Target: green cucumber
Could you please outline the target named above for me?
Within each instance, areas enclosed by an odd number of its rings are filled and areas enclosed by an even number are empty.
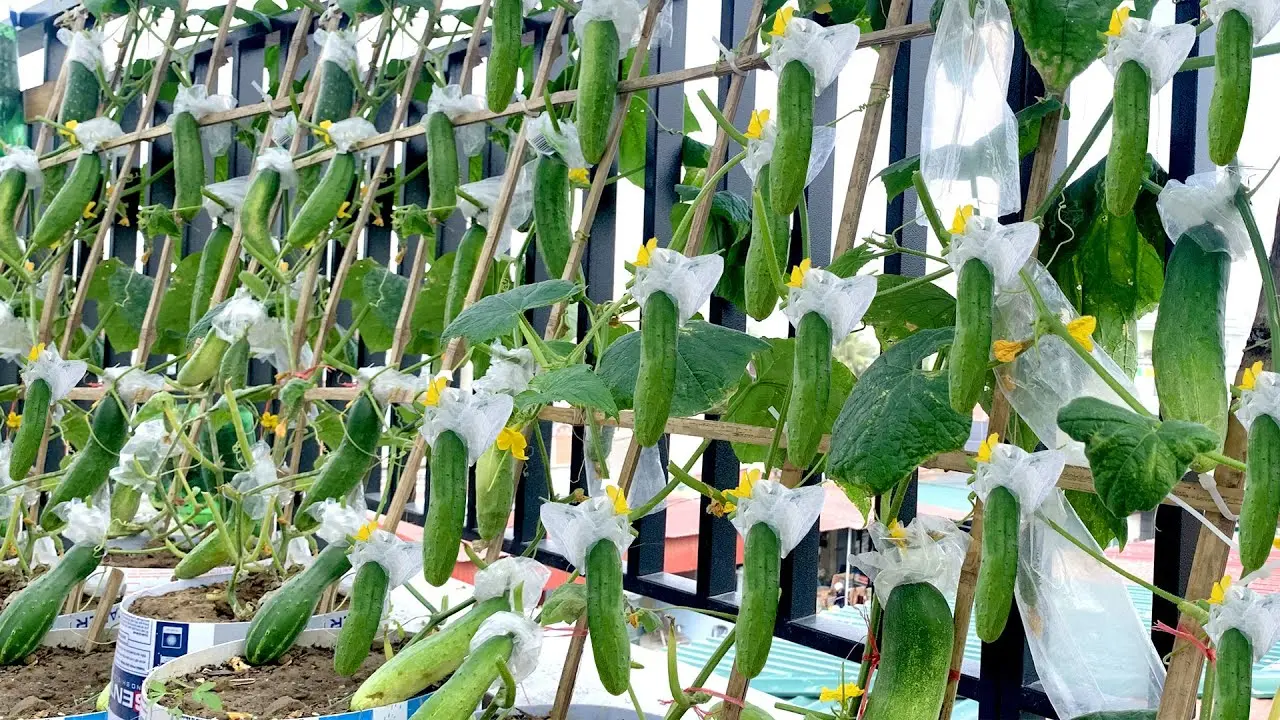
[[[119,453],[128,436],[128,421],[120,403],[114,395],[108,394],[99,400],[92,417],[89,442],[74,457],[59,483],[51,493],[41,518],[41,523],[45,530],[57,530],[65,524],[55,511],[59,505],[76,498],[84,499],[93,495],[105,482],[111,469],[118,463]]]
[[[791,395],[785,424],[788,461],[796,468],[808,468],[816,456],[824,431],[830,392],[832,352],[831,330],[826,319],[816,312],[807,312],[796,328]]]
[[[209,235],[201,252],[192,297],[189,315],[189,322],[192,327],[203,317],[210,307],[210,303],[233,233],[232,228],[220,221]]]
[[[515,94],[522,47],[523,21],[523,0],[493,0],[491,15],[491,37],[490,52],[486,70],[486,96],[489,109],[495,112],[505,109]]]
[[[498,664],[508,662],[514,649],[514,641],[510,636],[500,635],[488,639],[472,650],[450,679],[430,696],[425,701],[409,720],[470,720],[490,687],[499,677]]]
[[[622,581],[622,559],[617,547],[611,540],[601,540],[592,545],[586,557],[587,623],[596,669],[604,689],[614,696],[624,694],[630,686],[631,648],[625,613],[626,607]]]
[[[602,159],[606,150],[616,102],[620,56],[620,45],[615,24],[610,20],[591,20],[583,30],[579,65],[578,100],[575,105],[575,116],[582,152],[589,165],[597,165]]]
[[[776,216],[789,217],[798,206],[803,195],[812,148],[815,95],[815,82],[811,70],[800,61],[792,60],[784,66],[778,80],[778,115],[776,140],[770,164],[771,209]]]
[[[70,121],[83,122],[97,117],[101,94],[101,85],[94,70],[79,62],[72,62],[68,68],[66,83],[58,115],[58,122],[65,125]]]
[[[895,586],[884,609],[882,631],[879,638],[880,662],[862,720],[936,720],[941,710],[950,668],[950,658],[954,637],[953,618],[945,597],[929,583],[913,583]]]
[[[755,187],[761,196],[765,213],[752,212],[751,232],[745,262],[744,282],[745,310],[749,316],[761,322],[771,315],[777,307],[779,295],[779,274],[785,271],[790,241],[789,216],[774,214],[770,209],[770,170],[767,164],[761,168],[756,178]],[[771,246],[775,257],[771,262],[767,253]]]
[[[248,373],[250,356],[250,345],[246,335],[231,345],[220,360],[218,374],[218,389],[225,389],[229,383],[232,390],[239,390],[245,387]]]
[[[380,625],[388,591],[389,577],[384,567],[377,562],[365,562],[357,571],[352,585],[350,610],[339,634],[334,656],[334,671],[343,676],[349,676],[357,672],[369,653]]]
[[[173,212],[189,223],[201,210],[203,203],[202,191],[205,180],[204,149],[201,140],[199,123],[190,112],[180,112],[169,118],[173,150],[173,169],[174,191]]]
[[[988,643],[995,642],[1003,633],[1011,607],[1017,573],[1019,547],[1020,509],[1018,500],[1008,488],[998,485],[990,491],[983,507],[982,553],[975,598],[976,625],[978,637]]]
[[[460,545],[465,518],[469,463],[467,448],[462,439],[452,430],[444,430],[437,438],[431,449],[429,480],[429,503],[423,531],[423,575],[430,584],[438,587],[444,585],[452,575]]]
[[[477,530],[482,540],[490,541],[503,535],[506,528],[514,500],[516,459],[509,451],[500,450],[494,445],[484,452],[477,462],[475,477],[475,501]]]
[[[127,485],[119,484],[112,488],[110,499],[110,518],[114,523],[125,524],[130,523],[137,514],[141,504],[142,494],[137,488]]]
[[[779,538],[773,528],[762,522],[750,526],[744,545],[743,586],[736,627],[736,651],[735,668],[749,679],[755,678],[765,668],[772,642],[780,590],[781,555]]]
[[[214,329],[210,329],[205,336],[201,343],[190,355],[177,374],[176,381],[179,385],[190,386],[198,386],[213,378],[217,373],[223,356],[231,346],[229,342],[220,337]]]
[[[994,281],[991,271],[984,262],[975,258],[964,262],[957,281],[957,302],[955,331],[952,347],[947,359],[950,406],[958,413],[968,417],[979,400],[990,373],[989,361],[992,344],[992,323],[994,304]]]
[[[493,598],[478,603],[460,618],[436,633],[409,645],[380,667],[358,688],[351,701],[350,710],[357,711],[398,703],[410,699],[453,673],[462,663],[472,638],[486,619],[498,612],[511,610],[507,598]]]
[[[445,300],[444,319],[445,327],[464,309],[465,302],[473,277],[479,265],[479,260],[487,235],[487,229],[477,224],[473,224],[467,230],[459,244],[451,270],[450,279]]]
[[[44,378],[36,378],[26,389],[24,400],[22,422],[14,436],[11,451],[9,470],[9,479],[14,482],[23,480],[34,464],[44,435],[51,398],[51,388]]]
[[[343,203],[347,200],[356,179],[356,161],[353,153],[335,153],[329,163],[324,174],[315,188],[294,217],[286,235],[286,244],[292,248],[305,248],[314,244],[337,217]]]
[[[1250,717],[1251,703],[1253,652],[1250,639],[1234,627],[1224,632],[1217,645],[1216,673],[1214,677],[1213,710],[1211,720],[1246,720]]]
[[[1224,13],[1218,22],[1215,43],[1215,84],[1208,112],[1208,150],[1211,161],[1220,166],[1229,165],[1237,154],[1244,131],[1251,91],[1253,32],[1251,21],[1238,10],[1232,9]]]
[[[219,530],[215,529],[182,558],[174,568],[173,575],[177,580],[186,580],[198,577],[216,568],[229,564],[234,561],[236,555],[234,547]]]
[[[1132,213],[1146,173],[1145,166],[1148,142],[1151,89],[1151,81],[1146,69],[1136,61],[1128,60],[1121,64],[1115,75],[1113,125],[1110,148],[1105,165],[1104,187],[1108,212],[1114,216],[1125,216]]]
[[[325,590],[351,568],[347,554],[350,548],[346,543],[336,543],[327,546],[304,571],[290,578],[284,585],[272,592],[255,614],[246,635],[243,657],[248,664],[257,666],[272,662],[288,651],[310,620]]]
[[[308,531],[318,526],[319,522],[306,510],[315,504],[323,503],[327,499],[340,499],[346,497],[358,483],[362,482],[377,459],[377,445],[381,435],[381,416],[379,410],[366,394],[361,393],[347,409],[344,436],[338,447],[334,449],[294,515],[294,523],[299,530]]]
[[[643,308],[641,322],[641,355],[635,387],[633,408],[635,438],[641,447],[652,447],[660,440],[665,430],[674,394],[677,364],[678,312],[674,299],[664,291],[655,291],[647,299]]]
[[[22,267],[23,252],[19,243],[15,228],[18,207],[26,193],[27,185],[27,177],[25,172],[14,167],[0,174],[0,260],[7,264],[18,268]]]
[[[322,65],[320,81],[311,123],[318,125],[326,120],[336,122],[349,118],[355,105],[355,88],[350,69],[335,62],[326,60]]]
[[[572,194],[567,165],[557,157],[542,156],[536,160],[533,188],[533,210],[536,227],[536,244],[539,255],[550,279],[562,278],[572,246],[571,211]]]
[[[36,649],[53,624],[71,590],[90,575],[99,565],[105,554],[104,549],[85,544],[77,544],[67,551],[58,563],[46,573],[36,578],[11,598],[0,615],[0,665],[11,665],[20,661]]]
[[[247,253],[262,265],[270,265],[275,263],[276,254],[271,239],[272,235],[271,230],[272,214],[281,186],[281,177],[278,171],[269,169],[260,169],[254,176],[247,190],[239,212],[239,221],[243,245]]]
[[[459,162],[457,142],[453,125],[449,116],[442,112],[433,112],[428,115],[425,121],[428,162],[428,211],[440,222],[447,220],[453,213],[457,204],[457,190],[460,180]]]
[[[1247,465],[1244,497],[1239,519],[1239,552],[1242,565],[1246,574],[1256,571],[1265,564],[1273,548],[1278,518],[1280,518],[1280,427],[1270,415],[1260,415],[1253,421],[1248,434]]]
[[[102,173],[102,163],[98,153],[82,153],[76,160],[68,177],[40,216],[31,235],[29,243],[32,249],[46,249],[62,241],[82,217],[87,206],[96,197]]]

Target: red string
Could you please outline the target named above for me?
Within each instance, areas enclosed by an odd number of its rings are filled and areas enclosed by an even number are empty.
[[[1206,658],[1211,662],[1216,663],[1216,651],[1206,643],[1199,638],[1195,633],[1185,629],[1181,626],[1175,629],[1162,621],[1157,621],[1153,627],[1157,631],[1166,633],[1182,639],[1194,647]]]

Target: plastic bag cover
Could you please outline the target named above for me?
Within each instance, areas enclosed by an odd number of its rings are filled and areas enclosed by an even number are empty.
[[[88,153],[97,152],[102,145],[123,135],[123,131],[119,124],[107,117],[99,117],[79,123],[73,131],[80,146],[81,153]],[[116,157],[127,151],[127,147],[121,146],[109,151],[107,156]]]
[[[1216,646],[1228,629],[1235,628],[1248,638],[1252,647],[1254,663],[1259,662],[1280,637],[1280,594],[1261,594],[1237,584],[1227,588],[1223,603],[1210,605],[1210,618],[1204,629]]]
[[[573,20],[574,30],[580,43],[583,41],[586,27],[591,22],[596,20],[613,21],[618,37],[620,48],[628,48],[634,45],[636,36],[643,23],[646,4],[645,0],[584,0]]]
[[[174,439],[173,434],[167,431],[164,419],[155,418],[139,424],[120,451],[117,465],[108,472],[113,481],[138,489],[142,489],[152,484],[169,455]]]
[[[474,580],[475,591],[474,596],[477,603],[503,596],[519,587],[521,588],[521,606],[527,612],[532,611],[539,603],[544,588],[551,575],[551,571],[536,560],[526,557],[512,556],[503,558],[476,572]]]
[[[461,115],[482,110],[487,106],[485,100],[478,95],[465,95],[456,83],[434,90],[428,102],[427,115],[440,111],[454,121]],[[455,135],[462,155],[467,156],[475,155],[483,148],[485,140],[485,127],[482,123],[455,127]]]
[[[186,112],[192,115],[198,122],[209,114],[225,111],[236,107],[236,100],[232,95],[220,94],[208,95],[207,88],[204,84],[196,84],[189,87],[179,87],[173,105],[172,114]],[[215,157],[224,154],[231,145],[233,125],[229,122],[200,127],[200,131],[206,148]]]
[[[218,203],[207,197],[203,201],[203,207],[211,218],[229,226],[234,225],[235,217],[243,203],[248,187],[249,179],[247,175],[207,185],[204,190],[217,197],[223,204]]]
[[[1040,227],[1033,222],[1018,222],[1003,226],[994,218],[974,214],[968,219],[963,233],[953,235],[946,257],[948,264],[958,273],[968,260],[977,259],[983,262],[992,273],[997,288],[1004,290],[1018,290],[1023,288],[1019,273],[1030,257],[1040,237]]]
[[[246,289],[241,288],[213,319],[211,324],[218,337],[229,343],[234,343],[246,336],[252,326],[267,320],[266,310],[262,303],[253,298]]]
[[[54,512],[66,522],[66,527],[61,533],[74,544],[90,544],[96,546],[105,545],[108,530],[110,523],[110,501],[105,483],[94,495],[88,505],[82,498],[74,498],[53,508]]]
[[[105,64],[102,48],[106,35],[100,30],[96,29],[75,31],[66,28],[62,28],[57,31],[58,40],[68,47],[65,58],[65,62],[76,62],[95,72]]]
[[[663,489],[667,482],[666,467],[662,460],[660,447],[654,446],[640,448],[636,466],[631,483],[628,489],[627,500],[628,506],[633,509],[640,507],[651,501]],[[666,508],[666,500],[662,499],[645,517]]]
[[[377,134],[377,129],[370,121],[357,117],[333,123],[326,131],[333,143],[337,153],[349,153],[355,145]],[[375,147],[374,152],[378,152],[381,150]]]
[[[1229,169],[1220,169],[1190,176],[1185,183],[1170,179],[1157,199],[1157,207],[1165,230],[1170,239],[1177,243],[1185,232],[1203,224],[1211,224],[1227,239],[1227,249],[1233,260],[1248,259],[1252,254],[1251,242],[1238,209],[1234,206],[1234,197],[1240,185],[1239,174]],[[1205,248],[1207,252],[1217,248]]]
[[[580,147],[579,134],[575,124],[570,119],[557,119],[559,133],[555,129],[548,113],[543,113],[527,121],[529,123],[527,133],[528,143],[539,155],[546,156],[557,154],[570,169],[589,167]]]
[[[764,523],[774,530],[780,540],[780,557],[786,557],[813,527],[820,515],[825,501],[825,491],[821,484],[792,489],[772,480],[763,479],[755,482],[751,495],[736,499],[737,509],[732,520],[733,525],[745,540],[751,527],[758,523]]]
[[[80,360],[63,360],[55,346],[49,345],[40,352],[36,360],[26,365],[20,373],[25,385],[29,386],[37,379],[43,379],[51,388],[50,407],[66,396],[77,385],[87,372],[87,362]],[[104,397],[103,401],[116,402],[111,397]]]
[[[22,171],[26,176],[27,190],[38,189],[43,186],[43,175],[39,167],[39,159],[33,150],[25,146],[19,145],[11,145],[6,149],[4,157],[0,157],[0,173],[13,169]]]
[[[1194,45],[1197,31],[1190,25],[1182,23],[1160,27],[1145,19],[1133,17],[1126,21],[1119,36],[1108,36],[1108,50],[1102,61],[1114,75],[1123,63],[1130,60],[1137,62],[1146,70],[1150,79],[1151,93],[1155,94],[1169,82]]]
[[[270,147],[259,154],[255,162],[256,171],[275,170],[280,176],[280,185],[281,191],[291,189],[297,186],[298,176],[291,156],[287,149],[280,147]]]
[[[527,389],[538,368],[531,351],[526,346],[508,350],[500,343],[496,342],[490,345],[490,365],[484,376],[473,383],[473,388],[497,394],[517,395]]]
[[[388,575],[387,592],[403,584],[421,570],[423,556],[421,543],[404,541],[388,531],[378,529],[373,531],[368,540],[359,540],[355,542],[349,556],[353,571],[368,562],[375,562],[381,565]]]
[[[861,30],[853,23],[835,25],[825,28],[813,21],[796,17],[789,22],[782,36],[774,37],[767,62],[774,72],[780,74],[787,63],[794,60],[802,63],[809,68],[814,77],[815,95],[821,95],[830,84],[834,82],[857,47]]]
[[[245,512],[251,519],[260,520],[265,517],[269,501],[273,493],[269,491],[261,492],[256,489],[278,482],[278,470],[271,453],[271,447],[259,439],[251,449],[252,453],[248,469],[237,473],[232,479],[232,486],[243,495],[243,507]],[[273,492],[282,500],[290,495],[291,491],[281,485]]]
[[[442,390],[439,404],[425,408],[420,434],[432,448],[440,433],[446,430],[454,431],[463,441],[467,448],[469,464],[474,465],[484,451],[494,443],[511,414],[514,404],[511,396],[446,387]]]
[[[7,302],[0,300],[0,358],[12,360],[28,356],[33,343],[30,328],[25,320],[14,316],[12,308]]]
[[[969,535],[957,528],[951,520],[935,516],[919,515],[894,538],[889,528],[876,520],[869,528],[876,551],[857,554],[853,562],[874,581],[875,591],[883,603],[888,601],[893,589],[899,585],[926,582],[938,589],[950,602],[954,602],[961,568],[970,540]]]
[[[742,163],[743,168],[754,183],[761,169],[771,161],[777,135],[776,122],[770,119],[762,129],[760,138],[748,140],[747,154]],[[836,128],[823,125],[814,126],[809,165],[807,169],[805,184],[807,188],[823,170],[835,148],[837,137]]]
[[[1234,9],[1239,11],[1251,21],[1254,44],[1261,43],[1280,20],[1280,4],[1272,0],[1209,0],[1205,10],[1207,17],[1215,23],[1219,23],[1222,16],[1229,10]]]
[[[804,315],[812,311],[822,316],[830,327],[833,345],[842,342],[857,326],[873,300],[877,287],[877,280],[874,276],[859,275],[843,278],[826,271],[814,268],[806,272],[801,288],[790,288],[788,300],[784,313],[793,326],[798,328]]]
[[[570,563],[582,573],[586,573],[585,560],[589,550],[597,541],[606,540],[615,543],[620,554],[625,552],[633,540],[629,518],[625,515],[615,514],[612,501],[606,496],[597,496],[577,505],[570,505],[558,503],[544,503],[540,510],[540,516],[553,550],[568,559]]]
[[[470,643],[469,650],[473,652],[488,639],[505,635],[513,639],[513,650],[507,666],[514,680],[518,682],[529,676],[538,665],[542,644],[542,628],[524,616],[510,612],[498,612],[486,619],[480,626]],[[502,682],[500,677],[496,682]]]
[[[637,267],[632,294],[642,308],[651,294],[657,291],[666,292],[676,303],[681,326],[709,301],[711,292],[717,284],[723,271],[723,258],[718,255],[706,255],[689,258],[678,252],[664,248],[658,248],[651,252],[649,266]]]
[[[376,400],[383,405],[393,402],[411,403],[425,388],[427,383],[422,377],[404,373],[396,369],[383,366],[370,366],[358,369],[357,376],[360,383],[368,387]]]
[[[1267,415],[1280,424],[1280,375],[1269,371],[1265,371],[1260,374],[1252,390],[1244,390],[1241,395],[1240,407],[1236,412],[1237,418],[1246,431],[1250,429],[1252,424],[1256,418],[1262,415]]]
[[[1066,456],[1059,451],[1049,450],[1029,453],[1017,446],[1002,443],[993,448],[991,462],[979,462],[974,477],[973,489],[984,502],[993,488],[1002,487],[1008,488],[1018,501],[1022,523],[1030,522],[1036,510],[1053,490],[1066,464]]]
[[[344,542],[357,534],[365,522],[367,511],[361,508],[355,508],[330,498],[326,498],[323,503],[313,505],[305,510],[320,522],[320,527],[316,532],[316,536],[330,543]]]

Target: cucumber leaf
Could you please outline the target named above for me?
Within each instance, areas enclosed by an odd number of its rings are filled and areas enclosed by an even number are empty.
[[[922,369],[924,361],[952,342],[952,327],[920,331],[894,345],[873,362],[854,387],[834,425],[826,472],[855,500],[868,489],[877,494],[885,492],[913,472],[920,463],[936,454],[961,449],[969,437],[972,418],[957,413],[950,407],[947,372]]]
[[[1093,397],[1080,397],[1063,406],[1058,413],[1058,426],[1072,438],[1085,443],[1085,453],[1093,473],[1096,491],[1106,508],[1116,517],[1123,518],[1134,512],[1152,510],[1163,500],[1187,471],[1192,459],[1199,453],[1214,451],[1218,444],[1218,434],[1201,424],[1174,420],[1161,422]]]
[[[1076,490],[1065,490],[1064,494],[1079,518],[1101,548],[1106,549],[1114,539],[1117,543],[1121,551],[1127,543],[1128,522],[1126,517],[1116,517],[1094,493]]]
[[[525,311],[547,306],[570,299],[579,293],[579,287],[572,282],[556,279],[520,286],[499,294],[483,298],[460,313],[443,332],[443,339],[462,337],[473,343],[485,342],[517,330],[519,316]]]
[[[877,278],[877,295],[863,318],[864,323],[873,327],[882,347],[887,347],[923,329],[951,327],[955,324],[956,301],[947,291],[931,283],[924,283],[887,295],[882,295],[887,290],[909,282],[912,278],[896,275],[882,275]]]
[[[1060,95],[1065,92],[1071,81],[1096,60],[1106,47],[1104,34],[1108,28],[1112,11],[1116,4],[1113,0],[1021,0],[1010,5],[1014,24],[1024,43],[1028,55],[1050,93]]]
[[[724,270],[714,291],[716,295],[741,308],[745,303],[745,288],[744,271],[751,227],[751,212],[748,200],[730,191],[717,191],[712,197],[710,212],[704,233],[701,254],[720,254],[724,259]],[[698,189],[683,185],[676,185],[677,193],[684,202],[673,205],[670,212],[670,220],[673,228],[678,227],[690,209]]]
[[[146,315],[154,283],[153,279],[137,272],[117,258],[110,258],[99,265],[90,285],[87,297],[97,302],[98,316],[115,351],[127,351],[138,347],[140,330]]]
[[[385,267],[372,258],[366,258],[354,263],[342,288],[342,298],[352,301],[354,316],[360,323],[356,326],[365,345],[373,352],[383,351],[391,347],[408,286],[407,278],[388,271]],[[418,297],[411,320],[411,333],[406,349],[410,353],[434,352],[443,324],[443,304],[452,264],[452,253],[436,260],[425,274],[425,284]]]
[[[165,292],[156,320],[156,337],[151,351],[157,355],[180,354],[190,325],[190,307],[195,291],[195,280],[198,273],[201,258],[199,253],[189,255],[182,260],[171,274],[168,288]]]
[[[523,410],[533,406],[550,404],[557,401],[566,402],[575,407],[598,410],[610,417],[617,417],[618,410],[608,384],[586,364],[576,364],[535,375],[531,381],[528,389],[515,397],[516,409]]]

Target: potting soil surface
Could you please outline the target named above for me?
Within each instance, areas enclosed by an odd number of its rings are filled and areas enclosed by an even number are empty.
[[[130,603],[129,611],[135,615],[161,620],[183,622],[233,622],[242,619],[236,617],[226,597],[227,582],[218,582],[206,585],[185,588],[161,595],[149,595],[138,597]],[[267,593],[280,585],[278,578],[268,573],[253,573],[241,579],[236,586],[236,596],[247,610],[253,610]]]
[[[0,666],[0,720],[31,720],[94,712],[98,696],[110,680],[115,643],[106,643],[87,655],[80,649],[42,647],[25,659],[24,663],[11,666]]]

